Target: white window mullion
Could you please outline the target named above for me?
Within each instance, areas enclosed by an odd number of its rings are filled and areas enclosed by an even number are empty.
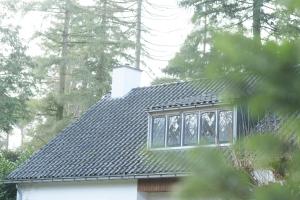
[[[167,143],[168,129],[168,115],[166,115],[165,119],[166,117],[166,122],[165,125],[166,123],[165,136],[165,149],[167,147]]]
[[[152,118],[153,118],[149,113],[148,115],[148,134],[147,138],[148,136],[148,140],[147,147],[148,149],[152,147],[152,124],[153,126],[152,122]]]
[[[232,141],[233,143],[236,142],[237,138],[237,106],[234,106],[233,111],[233,141]]]
[[[215,124],[216,122],[215,127],[215,143],[217,146],[219,142],[218,139],[219,135],[218,137],[218,123],[219,125],[218,120],[219,120],[218,117],[219,119],[218,114],[218,110],[215,111],[216,115],[215,113],[216,117]]]
[[[181,146],[180,144],[181,148],[183,145],[183,141],[184,127],[184,117],[185,117],[184,113],[181,113]]]
[[[197,121],[198,124],[198,144],[200,144],[201,140],[201,111],[199,111],[198,114],[198,120],[197,118],[198,122]]]

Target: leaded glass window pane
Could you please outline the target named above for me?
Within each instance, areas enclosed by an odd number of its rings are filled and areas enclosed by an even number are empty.
[[[165,145],[165,136],[166,124],[166,120],[164,116],[160,116],[162,117],[155,117],[153,118],[152,135],[152,142],[151,147],[156,148],[164,147]]]
[[[197,114],[192,114],[193,113],[189,114],[185,114],[184,121],[183,141],[183,145],[187,146],[190,145],[196,145],[198,142],[198,125]]]
[[[219,125],[218,129],[219,135],[219,143],[231,143],[233,140],[233,112],[231,111],[220,111],[219,114]]]
[[[180,146],[181,144],[181,119],[180,115],[173,115],[175,116],[170,116],[168,119],[168,128],[167,141],[167,145],[170,147]]]
[[[206,112],[201,114],[201,141],[210,144],[215,144],[216,128],[216,116],[215,112]]]

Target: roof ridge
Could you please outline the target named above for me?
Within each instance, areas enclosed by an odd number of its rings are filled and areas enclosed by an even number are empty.
[[[195,83],[202,80],[215,80],[212,78],[206,78],[202,77],[204,78],[200,78],[192,80],[185,80],[177,81],[166,83],[157,84],[148,86],[145,86],[133,88],[133,90],[136,89],[153,88],[156,87],[167,86],[180,84],[191,83],[195,82]]]

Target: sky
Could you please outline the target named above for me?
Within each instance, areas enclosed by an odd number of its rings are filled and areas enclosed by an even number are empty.
[[[152,58],[141,57],[145,64],[142,68],[144,72],[142,79],[142,86],[150,85],[153,79],[163,76],[162,69],[167,65],[169,60],[178,52],[186,37],[192,29],[191,17],[192,13],[191,10],[179,7],[176,0],[144,0],[143,7],[143,16],[142,20],[144,25],[144,29],[148,29],[148,33],[142,33],[142,42]],[[32,38],[35,32],[43,29],[47,26],[46,21],[41,13],[37,12],[31,12],[24,16],[16,16],[16,23],[21,26],[20,34],[29,47],[28,52],[32,55],[40,55],[42,52],[38,45],[38,41],[33,40]],[[20,139],[20,133],[17,129],[11,137],[9,147],[13,149],[19,146],[21,142]],[[82,4],[88,5],[91,4],[92,0],[81,0]]]
[[[150,34],[144,34],[145,41],[143,41],[145,48],[149,53],[152,58],[143,58],[147,66],[145,71],[149,71],[148,75],[151,79],[162,76],[161,70],[168,64],[168,60],[174,57],[175,54],[183,43],[188,33],[190,33],[192,29],[191,17],[192,13],[191,11],[183,8],[179,8],[176,0],[166,0],[162,1],[156,0],[149,0],[152,5],[145,3],[143,20],[145,25],[149,28]]]
[[[142,33],[142,42],[152,58],[143,57],[142,59],[145,63],[144,70],[143,85],[149,85],[154,78],[162,76],[161,70],[167,65],[169,60],[173,57],[183,43],[187,35],[192,29],[191,17],[192,11],[185,8],[180,8],[177,3],[177,0],[144,0],[143,5],[143,17],[142,19],[144,27],[149,33]],[[21,27],[21,36],[27,41],[29,48],[29,53],[32,55],[40,55],[41,49],[37,46],[36,41],[31,41],[32,37],[37,30],[40,30],[46,27],[46,21],[40,12],[30,12],[29,14],[19,17],[19,23]],[[89,5],[91,4],[92,0],[81,0],[82,4]]]

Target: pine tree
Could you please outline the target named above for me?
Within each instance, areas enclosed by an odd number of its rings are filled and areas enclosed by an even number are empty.
[[[177,53],[175,57],[169,61],[169,64],[165,70],[167,74],[183,79],[187,79],[193,77],[202,76],[205,69],[210,61],[214,56],[211,51],[213,47],[211,38],[215,32],[223,31],[228,32],[238,32],[246,36],[252,35],[253,39],[260,43],[270,40],[281,40],[284,38],[290,37],[297,38],[300,34],[299,28],[300,22],[300,16],[293,10],[288,10],[285,6],[279,5],[277,0],[248,0],[244,1],[216,0],[193,0],[195,1],[184,0],[180,1],[180,5],[194,9],[194,15],[192,20],[195,25],[193,32],[187,38],[179,53]]]
[[[0,22],[0,43],[1,47],[0,54],[0,135],[3,139],[2,133],[5,133],[6,143],[6,148],[8,147],[8,143],[7,139],[11,130],[16,123],[28,116],[27,103],[28,99],[32,96],[34,87],[35,78],[33,74],[33,70],[34,66],[30,57],[26,53],[26,48],[23,44],[19,36],[19,29],[9,24],[9,15],[15,11],[16,2],[2,1],[0,6],[3,11]]]
[[[135,46],[133,41],[135,33],[135,21],[125,17],[123,17],[136,12],[130,6],[132,2],[107,0],[97,0],[93,6],[84,6],[74,0],[67,0],[63,1],[53,0],[46,0],[41,3],[35,5],[35,9],[39,10],[49,16],[51,24],[46,30],[38,33],[37,37],[41,38],[43,47],[45,51],[45,55],[36,59],[39,64],[47,90],[45,98],[35,103],[36,112],[38,116],[46,117],[46,122],[41,121],[39,126],[32,130],[30,134],[34,137],[32,144],[35,143],[37,147],[44,144],[73,120],[78,117],[90,106],[95,103],[105,94],[109,91],[111,82],[110,73],[113,67],[117,66],[123,63],[133,63],[134,59],[133,52]]]
[[[135,67],[139,69],[140,69],[141,59],[141,52],[142,48],[141,43],[142,23],[142,4],[143,0],[137,0],[137,12],[136,29],[136,39],[135,56]]]

